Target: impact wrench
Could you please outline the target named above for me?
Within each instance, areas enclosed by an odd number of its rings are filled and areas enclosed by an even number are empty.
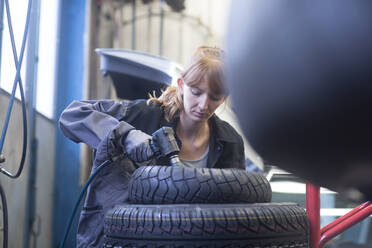
[[[169,158],[171,166],[182,166],[182,164],[180,160],[178,155],[180,150],[175,137],[173,129],[169,127],[163,127],[158,130],[152,134],[152,138],[150,141],[150,145],[155,154],[155,157],[165,157]]]

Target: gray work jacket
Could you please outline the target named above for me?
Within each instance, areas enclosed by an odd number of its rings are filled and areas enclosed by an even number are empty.
[[[122,154],[120,158],[102,170],[96,177],[88,188],[84,205],[80,217],[77,236],[77,247],[103,247],[103,237],[104,215],[109,208],[127,201],[128,194],[127,189],[130,176],[138,166],[129,159],[121,148],[112,143],[114,137],[123,136],[134,128],[142,131],[150,135],[163,126],[169,126],[175,130],[178,121],[177,117],[171,122],[166,122],[162,109],[155,103],[148,105],[145,100],[128,101],[98,100],[91,101],[73,101],[62,113],[59,121],[60,127],[65,136],[77,143],[81,142],[85,143],[94,149],[94,159],[92,172],[103,162],[115,155]],[[214,114],[209,121],[211,129],[211,134],[207,164],[207,168],[245,168],[244,151],[244,145],[241,136],[227,123],[221,120]],[[151,164],[164,165],[170,165],[166,159],[159,159]],[[177,137],[176,138],[181,146],[182,145]]]

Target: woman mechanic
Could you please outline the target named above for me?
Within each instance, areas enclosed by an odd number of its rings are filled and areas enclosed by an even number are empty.
[[[80,216],[77,238],[77,247],[103,247],[103,227],[104,213],[110,208],[117,204],[126,202],[128,196],[127,187],[130,176],[138,166],[148,164],[169,165],[169,161],[154,158],[154,154],[149,143],[152,133],[165,126],[172,127],[180,147],[179,157],[185,166],[204,168],[245,168],[244,144],[240,135],[227,123],[219,119],[213,112],[225,101],[227,94],[223,71],[223,51],[215,47],[202,46],[197,49],[186,68],[177,82],[177,86],[169,86],[158,99],[152,95],[149,100],[141,100],[116,102],[112,100],[82,101],[74,101],[65,109],[60,118],[59,123],[64,135],[75,142],[81,142],[85,143],[94,149],[94,161],[92,171],[106,160],[115,157],[115,162],[103,169],[88,188],[86,200]]]

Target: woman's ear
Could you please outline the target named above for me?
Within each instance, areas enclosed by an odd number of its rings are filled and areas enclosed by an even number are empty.
[[[180,94],[183,95],[183,82],[182,78],[178,78],[177,83],[179,90]]]

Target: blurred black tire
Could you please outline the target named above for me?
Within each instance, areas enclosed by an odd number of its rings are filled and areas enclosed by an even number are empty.
[[[239,120],[241,129],[252,147],[266,163],[277,166],[316,185],[323,186],[339,192],[351,199],[359,201],[372,199],[372,155],[371,151],[372,143],[372,72],[371,68],[372,60],[372,1],[355,0],[302,1],[232,0],[226,44],[227,79],[234,109]]]

